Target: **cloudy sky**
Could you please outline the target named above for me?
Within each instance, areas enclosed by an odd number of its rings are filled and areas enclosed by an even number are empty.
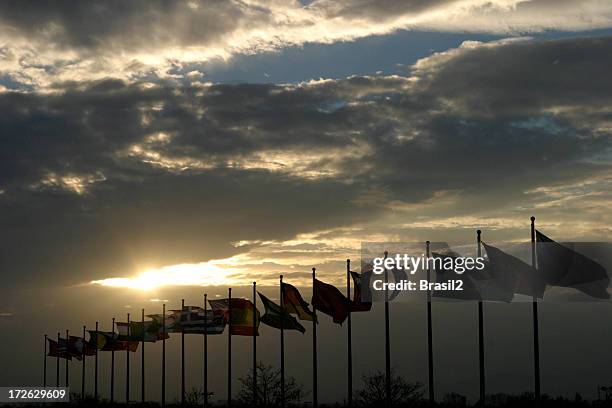
[[[0,301],[0,332],[14,332],[27,319],[36,325],[20,331],[16,341],[38,350],[38,334],[87,324],[144,307],[159,308],[158,298],[176,304],[182,295],[199,303],[204,286],[217,295],[255,280],[270,289],[281,272],[297,285],[305,285],[310,267],[317,266],[324,280],[341,283],[345,258],[358,259],[361,241],[431,241],[470,242],[477,227],[489,241],[523,242],[529,235],[529,216],[535,215],[542,230],[553,238],[608,241],[610,233],[612,126],[612,10],[608,0],[411,0],[347,0],[291,1],[285,0],[60,2],[7,1],[0,3],[0,234],[2,282]],[[0,373],[0,382],[17,385],[39,381],[36,356],[17,374]],[[593,393],[595,381],[610,380],[600,371],[580,384],[548,381],[552,393],[570,389]],[[470,394],[476,390],[449,377],[448,389]],[[327,400],[342,399],[342,391],[322,388]],[[505,391],[507,370],[499,368],[499,391]],[[527,380],[507,387],[516,392],[531,387]],[[525,338],[523,360],[528,368],[529,338]],[[423,381],[418,365],[406,373]],[[83,302],[97,298],[90,310],[83,310]],[[603,345],[612,333],[598,334]]]

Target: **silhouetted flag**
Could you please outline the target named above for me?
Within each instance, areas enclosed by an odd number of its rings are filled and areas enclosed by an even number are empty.
[[[287,312],[292,314],[296,314],[300,320],[314,321],[313,320],[314,313],[309,309],[309,304],[305,302],[298,290],[298,289],[291,285],[283,282],[281,287],[283,296],[283,303],[284,307]]]
[[[250,300],[239,298],[231,298],[231,335],[248,336],[258,335],[259,317],[259,312]],[[225,299],[213,300],[209,300],[209,303],[215,313],[220,313],[223,317],[226,324],[228,322],[229,312],[229,303],[227,298]],[[253,313],[256,314],[256,319],[255,327],[253,324]]]
[[[163,314],[150,314],[146,317],[153,319],[160,327],[160,331],[161,329],[163,333],[163,327],[165,324],[165,333],[180,333],[180,327],[179,322],[174,314],[166,315],[165,318]]]
[[[549,285],[565,287],[571,287],[581,291],[595,298],[606,299],[610,298],[607,288],[609,284],[609,278],[606,269],[601,265],[595,261],[556,242],[546,236],[540,232],[536,230],[537,250],[537,256],[538,270]]]
[[[493,279],[493,284],[502,294],[508,294],[511,300],[512,295],[506,292],[511,292],[528,296],[542,298],[545,290],[546,283],[539,272],[530,265],[515,257],[497,248],[482,242],[487,254],[488,260],[485,271],[488,273],[488,279]],[[483,293],[483,299],[486,299],[486,293]]]
[[[186,334],[204,334],[205,330],[207,330],[207,334],[210,335],[222,334],[226,324],[224,317],[224,313],[222,311],[204,310],[204,308],[197,306],[185,306],[184,310],[176,310],[172,311],[176,323],[174,331],[177,332],[183,332]]]
[[[458,273],[453,269],[444,268],[444,264],[456,266],[456,262],[457,256],[448,254],[432,253],[432,257],[437,258],[433,268],[435,272],[436,279],[435,283],[449,283],[455,281],[462,281],[462,290],[436,290],[435,287],[432,293],[432,297],[465,300],[482,300],[479,292],[472,278],[465,273]]]
[[[66,359],[71,360],[72,358],[71,354],[67,352],[66,346],[65,343],[61,346],[58,342],[49,338],[47,338],[49,345],[48,356],[53,357],[65,358]]]
[[[313,307],[318,310],[332,317],[335,323],[342,324],[347,317],[349,312],[350,304],[349,300],[335,287],[329,284],[327,284],[315,278],[314,283],[315,287],[314,289],[315,295],[312,300]]]
[[[71,353],[88,356],[96,356],[96,350],[94,346],[81,337],[75,336],[69,336],[69,345]]]
[[[350,309],[353,312],[357,312],[370,311],[372,306],[372,302],[363,302],[363,287],[369,287],[370,278],[371,278],[372,271],[366,271],[360,274],[356,272],[350,271],[350,273],[354,283],[353,292],[353,298],[351,302]]]
[[[136,352],[138,347],[139,343],[138,341],[126,341],[120,340],[118,334],[111,332],[95,331],[89,330],[90,338],[90,344],[95,345],[101,351],[123,351],[128,350],[132,352]]]
[[[119,340],[130,341],[136,341],[155,342],[163,339],[163,332],[161,323],[154,320],[151,321],[139,322],[117,322],[116,323]],[[166,338],[169,338],[168,334],[166,332]]]
[[[265,314],[260,319],[261,322],[267,325],[278,329],[289,330],[297,330],[304,334],[305,329],[297,320],[297,319],[289,314],[286,310],[282,310],[281,306],[275,303],[259,292],[258,293],[265,308]],[[280,323],[282,318],[282,324]]]

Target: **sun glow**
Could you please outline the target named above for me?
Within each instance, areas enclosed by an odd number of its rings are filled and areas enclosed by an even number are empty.
[[[240,272],[235,271],[216,265],[214,261],[195,264],[181,264],[162,267],[158,269],[147,270],[133,277],[111,278],[99,280],[95,280],[90,283],[110,287],[119,287],[144,290],[149,290],[165,286],[213,286],[228,285],[234,283],[232,276],[236,275]]]

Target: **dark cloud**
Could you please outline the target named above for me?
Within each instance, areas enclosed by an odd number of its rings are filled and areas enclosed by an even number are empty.
[[[612,44],[609,38],[537,42],[531,41],[473,44],[419,61],[410,77],[358,77],[293,85],[199,85],[176,87],[107,80],[93,83],[74,83],[47,94],[4,93],[0,95],[0,179],[3,238],[0,243],[12,256],[2,259],[4,270],[11,270],[15,283],[25,276],[76,281],[132,273],[143,259],[156,266],[230,256],[242,250],[229,245],[235,241],[287,240],[298,234],[376,221],[395,202],[398,207],[434,203],[441,192],[453,191],[454,204],[429,217],[473,216],[485,210],[490,214],[513,213],[517,206],[543,205],[546,198],[528,191],[604,178],[609,171],[610,137],[607,128],[610,81],[606,71]],[[596,207],[589,210],[589,220],[607,219]],[[587,186],[588,193],[601,192],[607,184],[600,182]],[[574,213],[584,207],[574,201]],[[359,232],[367,240],[368,230]]]
[[[75,47],[85,49],[131,50],[153,48],[159,45],[206,45],[248,23],[248,19],[257,14],[257,20],[266,19],[264,9],[248,8],[237,2],[227,1],[181,1],[173,2],[162,0],[124,2],[120,1],[92,1],[74,2],[61,0],[56,2],[48,3],[32,1],[6,1],[0,5],[0,21],[6,30],[14,30],[32,39],[38,40],[43,39],[50,44],[64,48]]]

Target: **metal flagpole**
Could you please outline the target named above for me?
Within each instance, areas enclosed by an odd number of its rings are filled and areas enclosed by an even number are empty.
[[[227,407],[230,408],[232,400],[231,387],[231,373],[232,369],[231,365],[232,361],[231,355],[232,317],[232,304],[231,287],[228,290],[228,361],[227,376],[228,374],[227,381]]]
[[[185,335],[183,326],[181,323],[181,406],[185,406]],[[180,320],[182,321],[184,317],[185,309],[185,301],[183,298],[181,301],[181,311]]]
[[[97,320],[95,324],[96,336],[95,352],[94,379],[94,400],[97,401],[98,399],[98,350],[97,339],[99,326],[99,322]]]
[[[65,366],[65,386],[68,387],[69,387],[69,361],[66,357]],[[66,347],[68,348],[69,331],[67,328],[66,333]],[[68,353],[68,350],[65,351]]]
[[[145,310],[144,307],[141,311],[142,330],[141,355],[141,403],[144,404],[145,402],[145,348],[144,350],[145,344]]]
[[[350,259],[347,259],[346,277],[347,279],[347,298],[349,301],[349,310],[347,318],[347,362],[347,397],[348,407],[352,408],[353,403],[352,398],[352,337],[351,314],[351,286],[350,263]]]
[[[483,302],[482,300],[478,300],[478,320],[479,352],[479,365],[480,387],[480,403],[481,407],[485,406],[485,401],[486,396],[485,389],[485,362],[484,339],[484,325]],[[481,241],[481,230],[477,230],[477,254],[479,258],[482,256]]]
[[[113,403],[114,401],[114,366],[115,358],[114,360],[115,350],[115,346],[114,344],[111,350],[111,371],[110,392],[110,402]],[[112,335],[114,339],[115,333],[115,319],[113,316],[112,321]]]
[[[431,269],[427,261],[427,280],[428,284],[427,295],[427,328],[428,350],[428,384],[429,404],[432,408],[435,404],[434,372],[433,351],[433,338],[432,315],[431,295],[431,291],[429,288],[429,284],[431,281]],[[426,241],[426,258],[429,259],[430,255],[430,241]]]
[[[385,356],[385,406],[388,408],[391,406],[391,386],[390,343],[389,313],[388,278],[388,270],[386,267],[384,275],[386,284],[385,287]],[[384,256],[385,260],[388,256],[388,251],[384,251]]]
[[[57,341],[58,353],[56,357],[56,387],[59,387],[60,385],[60,375],[59,356],[60,355],[59,348],[60,334],[58,331],[57,336]]]
[[[253,334],[253,380],[253,406],[256,407],[258,402],[257,383],[257,323],[256,306],[257,302],[256,295],[256,282],[253,282],[253,304],[254,308],[253,313],[253,325],[254,329]],[[282,298],[282,292],[281,295]]]
[[[208,322],[207,305],[207,294],[204,294],[204,314],[205,318],[204,337],[204,408],[208,408],[208,355],[207,357],[208,351],[208,341],[207,336],[209,321]]]
[[[162,317],[162,375],[162,380],[161,399],[162,399],[161,403],[162,407],[165,407],[165,369],[166,361],[165,354],[166,332],[166,306],[164,302],[162,310],[163,310]]]
[[[47,339],[48,337],[46,333],[44,336],[44,354],[43,373],[43,387],[46,387],[47,383]]]
[[[82,356],[82,368],[81,389],[81,399],[83,400],[85,397],[85,364],[86,360],[85,355],[85,337],[86,327],[84,324],[83,329],[83,335]]]
[[[317,366],[317,329],[316,331],[317,320],[316,307],[314,307],[314,301],[313,302],[313,365],[313,408],[318,408],[318,395]],[[316,276],[316,268],[312,267],[312,298],[314,299],[316,295],[316,288],[315,284]]]
[[[285,376],[284,353],[284,325],[283,318],[281,315],[280,324],[280,371],[281,369],[280,375],[281,387],[280,391],[281,395],[281,408],[284,408],[285,404]],[[283,312],[284,308],[283,293],[282,289],[283,281],[283,275],[280,275],[280,301],[281,313]]]
[[[539,347],[539,335],[538,312],[538,307],[537,298],[534,293],[532,302],[533,320],[533,327],[534,367],[535,397],[536,401],[536,405],[539,405],[540,399],[540,370]],[[536,256],[535,216],[531,216],[531,240],[532,264],[533,268],[537,269]]]
[[[130,325],[130,313],[127,313],[127,328],[128,344],[126,348],[126,404],[129,404],[130,388],[130,360],[129,356],[130,350],[129,351],[130,343],[131,328]]]

